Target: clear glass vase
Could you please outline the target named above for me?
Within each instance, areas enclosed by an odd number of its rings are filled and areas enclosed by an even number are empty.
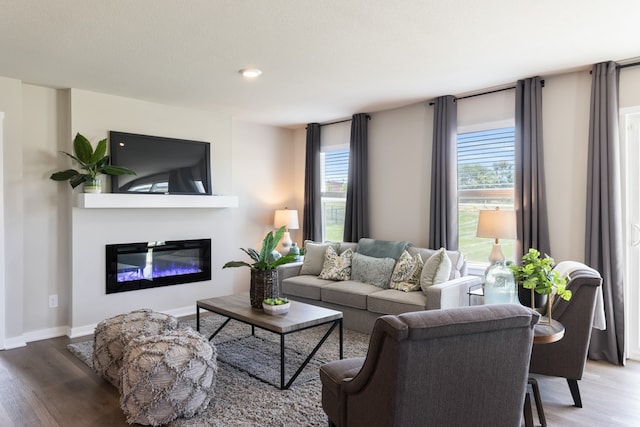
[[[514,303],[518,302],[516,285],[513,274],[509,268],[505,266],[503,262],[498,261],[488,269],[485,280],[484,289],[484,303],[487,304]]]

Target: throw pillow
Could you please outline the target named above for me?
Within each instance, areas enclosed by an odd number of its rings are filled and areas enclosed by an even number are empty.
[[[338,255],[335,249],[330,245],[325,252],[325,258],[322,270],[317,278],[324,279],[341,281],[350,280],[351,276],[353,250],[348,249],[340,255]]]
[[[333,246],[335,250],[339,246],[339,242],[337,245],[332,243],[317,243],[309,241],[305,241],[304,248],[305,248],[303,264],[300,271],[300,275],[311,275],[318,276],[323,269],[325,253],[328,247]]]
[[[450,275],[452,266],[449,258],[446,253],[445,249],[441,248],[425,262],[420,278],[420,288],[426,293],[427,288],[436,284],[442,283],[448,280]]]
[[[418,253],[413,257],[405,250],[395,265],[391,280],[390,289],[397,289],[406,292],[420,290],[420,277],[422,270],[424,264],[420,255]]]
[[[388,288],[395,263],[395,259],[391,258],[378,258],[366,256],[359,253],[354,253],[352,260],[351,280],[357,281],[374,285],[384,289]]]

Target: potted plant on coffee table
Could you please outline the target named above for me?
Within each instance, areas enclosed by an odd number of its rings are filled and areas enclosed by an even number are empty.
[[[249,267],[251,271],[250,296],[251,306],[255,308],[262,308],[263,300],[267,298],[275,298],[280,297],[280,291],[278,283],[278,272],[276,268],[280,265],[295,261],[296,255],[292,254],[281,256],[275,250],[285,231],[284,225],[275,232],[271,231],[263,238],[262,246],[259,252],[251,248],[239,248],[244,252],[252,259],[252,263],[241,261],[231,261],[226,263],[222,268],[241,267]]]
[[[522,261],[520,265],[513,264],[509,266],[519,287],[519,298],[521,303],[539,311],[544,314],[546,302],[546,310],[549,321],[551,318],[551,308],[553,296],[556,295],[568,301],[572,296],[572,292],[566,288],[566,279],[562,277],[553,269],[554,265],[554,259],[546,254],[542,259],[540,252],[534,248],[530,248],[527,254],[522,257]],[[535,299],[537,295],[543,297]]]
[[[62,153],[68,156],[80,165],[80,171],[73,169],[69,169],[53,173],[49,178],[56,181],[69,181],[72,188],[76,188],[79,184],[84,184],[84,191],[88,193],[101,193],[101,182],[99,178],[99,174],[113,175],[136,174],[133,170],[126,168],[109,164],[110,157],[106,153],[107,139],[100,140],[94,150],[88,139],[78,132],[73,142],[75,155],[62,151]]]

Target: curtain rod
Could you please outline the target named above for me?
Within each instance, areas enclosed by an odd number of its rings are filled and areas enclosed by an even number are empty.
[[[632,67],[640,65],[640,62],[634,62],[632,63],[620,65],[617,65],[617,68],[620,69],[625,68]]]
[[[324,126],[332,125],[347,122],[352,121],[352,119],[346,119],[342,120],[333,122],[325,123],[320,124],[321,127]],[[368,120],[371,120],[371,117],[368,113],[366,116]]]
[[[516,88],[516,86],[509,86],[511,87],[507,87],[479,93],[458,97],[456,97],[455,101],[479,96],[491,94],[509,90],[512,90]],[[541,86],[544,87],[545,80],[541,80]],[[435,105],[435,102],[431,101],[433,102],[429,102],[429,105]]]

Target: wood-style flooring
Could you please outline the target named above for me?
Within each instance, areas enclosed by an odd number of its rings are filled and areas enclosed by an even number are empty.
[[[0,427],[18,426],[107,427],[128,426],[119,406],[119,395],[115,388],[94,374],[88,367],[69,352],[65,346],[72,341],[66,337],[52,339],[29,343],[27,347],[0,352]],[[584,378],[579,382],[584,408],[574,408],[565,379],[538,377],[548,426],[611,426],[640,427],[640,362],[629,361],[625,368],[602,362],[588,361]],[[539,424],[534,408],[534,424]]]

